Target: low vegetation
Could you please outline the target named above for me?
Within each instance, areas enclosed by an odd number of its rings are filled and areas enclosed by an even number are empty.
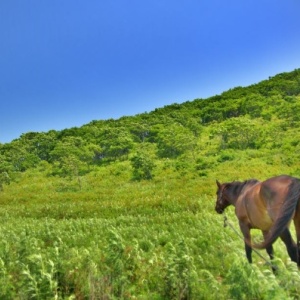
[[[0,145],[0,215],[2,223],[0,227],[0,299],[248,299],[300,299],[300,274],[295,264],[291,262],[281,241],[275,243],[276,264],[279,270],[275,275],[263,257],[253,254],[254,263],[250,266],[245,258],[243,241],[231,227],[224,228],[223,217],[214,212],[216,187],[215,180],[229,181],[253,178],[262,179],[283,173],[300,177],[300,69],[291,72],[280,74],[252,86],[235,88],[214,97],[163,107],[152,112],[116,120],[94,121],[81,127],[42,133],[28,132],[10,143]],[[233,227],[239,230],[234,212],[229,207],[227,215]],[[264,251],[259,252],[267,258]]]

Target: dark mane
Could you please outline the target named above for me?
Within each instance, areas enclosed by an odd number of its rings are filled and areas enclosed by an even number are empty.
[[[227,189],[232,193],[235,195],[240,194],[243,189],[247,186],[248,187],[252,186],[259,182],[259,181],[255,179],[251,179],[243,182],[238,181],[234,181],[226,184],[226,189]]]
[[[244,181],[244,183],[250,186],[252,186],[260,181],[256,179],[252,179]]]

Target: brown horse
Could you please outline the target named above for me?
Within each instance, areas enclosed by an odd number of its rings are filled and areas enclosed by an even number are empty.
[[[252,248],[265,249],[272,260],[273,256],[273,249],[272,245],[279,236],[285,244],[290,258],[300,266],[299,257],[300,225],[300,208],[298,204],[300,199],[300,180],[290,176],[282,175],[274,177],[262,182],[254,179],[242,182],[236,181],[229,183],[221,183],[217,181],[218,190],[217,191],[217,199],[215,209],[217,213],[222,214],[227,206],[231,205],[235,206],[235,212],[239,221],[239,225],[244,237],[246,255],[249,262],[252,263]],[[251,239],[250,230],[255,228],[262,231],[265,240],[259,244],[252,244]],[[296,231],[297,239],[297,245],[293,240],[289,228],[290,223],[293,218]]]

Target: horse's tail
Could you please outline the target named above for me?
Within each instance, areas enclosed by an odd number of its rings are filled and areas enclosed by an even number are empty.
[[[251,244],[251,248],[252,247],[259,249],[264,249],[266,248],[276,241],[276,240],[283,232],[289,225],[290,222],[293,217],[294,213],[297,208],[297,205],[300,199],[300,180],[296,178],[293,178],[291,184],[290,182],[288,193],[282,206],[279,214],[272,227],[270,231],[263,242],[258,244]]]

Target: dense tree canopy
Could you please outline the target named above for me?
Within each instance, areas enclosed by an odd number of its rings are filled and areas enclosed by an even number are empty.
[[[300,126],[300,68],[292,72],[279,74],[262,82],[246,87],[237,87],[207,99],[197,99],[180,104],[175,104],[156,109],[152,112],[129,117],[124,117],[117,120],[94,121],[79,128],[72,128],[59,131],[52,131],[40,133],[34,132],[26,133],[10,143],[0,145],[0,172],[9,176],[29,169],[38,167],[41,162],[46,162],[53,166],[54,174],[67,175],[87,172],[90,168],[120,160],[133,159],[134,166],[142,166],[143,157],[154,155],[158,159],[177,159],[188,156],[199,157],[204,149],[214,151],[229,149],[253,149],[264,148],[269,149],[276,145],[282,147],[292,144],[294,137],[292,131]],[[145,143],[153,146],[144,149],[149,149],[141,155],[140,145]],[[283,139],[279,141],[275,138],[285,132]],[[276,135],[273,131],[276,126]]]

